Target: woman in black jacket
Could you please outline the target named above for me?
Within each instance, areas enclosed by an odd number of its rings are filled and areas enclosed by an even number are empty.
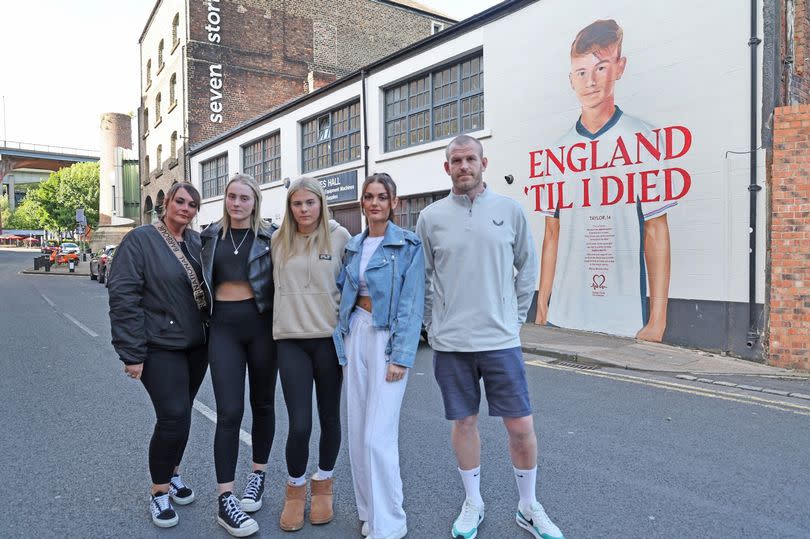
[[[223,218],[202,232],[202,260],[205,280],[214,297],[209,345],[211,375],[217,407],[217,420],[214,449],[215,466],[218,486],[218,521],[232,536],[243,537],[258,532],[258,523],[246,514],[261,509],[265,480],[265,472],[274,435],[275,420],[274,399],[277,375],[276,348],[272,335],[273,288],[270,239],[274,229],[264,224],[260,216],[261,193],[257,182],[249,175],[235,174],[225,188]],[[240,501],[233,493],[239,442],[239,431],[244,411],[245,371],[249,378],[252,427],[253,464]]]
[[[188,227],[196,215],[200,202],[199,192],[190,184],[182,182],[172,186],[166,194],[163,214],[158,222],[136,228],[124,237],[116,252],[116,270],[108,281],[112,343],[129,377],[141,380],[153,403],[157,419],[149,447],[149,468],[152,481],[150,507],[152,521],[160,528],[177,525],[178,518],[171,501],[183,505],[194,501],[194,493],[179,477],[179,467],[189,435],[192,404],[205,375],[207,366],[206,329],[209,298],[204,286],[200,261],[200,235]]]

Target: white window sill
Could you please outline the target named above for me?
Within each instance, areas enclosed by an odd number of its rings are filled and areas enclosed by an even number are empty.
[[[409,156],[429,152],[438,149],[444,149],[454,137],[450,137],[438,140],[416,145],[398,150],[387,152],[379,156],[375,161],[377,163],[385,162],[398,159]],[[462,133],[479,140],[490,138],[493,134],[490,128],[477,131]]]

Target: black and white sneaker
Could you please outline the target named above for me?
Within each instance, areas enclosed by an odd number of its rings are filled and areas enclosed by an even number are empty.
[[[239,500],[229,491],[220,495],[218,499],[219,513],[218,512],[217,522],[226,529],[229,534],[235,537],[245,537],[256,533],[259,529],[258,523],[244,512],[240,506]]]
[[[167,528],[175,526],[179,520],[178,516],[172,506],[169,494],[165,492],[158,492],[151,495],[150,504],[150,511],[152,520],[155,525],[162,528]]]
[[[253,471],[249,476],[240,502],[242,510],[246,512],[254,512],[259,510],[262,506],[262,496],[264,491],[265,479],[265,471]]]
[[[172,476],[170,482],[169,495],[174,502],[180,505],[186,505],[191,503],[194,501],[195,497],[193,490],[185,484],[180,476],[176,474]]]

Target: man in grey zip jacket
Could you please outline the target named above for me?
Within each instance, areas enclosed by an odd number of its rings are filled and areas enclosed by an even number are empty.
[[[424,321],[434,353],[434,373],[441,390],[447,420],[453,421],[452,442],[467,497],[451,531],[453,537],[470,539],[476,536],[478,527],[484,516],[484,504],[480,492],[480,440],[477,423],[480,400],[480,379],[484,381],[490,415],[502,417],[508,433],[510,451],[520,498],[515,522],[538,539],[562,538],[562,534],[549,518],[536,498],[537,444],[520,342],[519,331],[530,307],[538,274],[538,261],[527,219],[520,205],[514,200],[491,191],[482,180],[487,164],[480,141],[461,134],[448,145],[444,167],[453,184],[451,194],[422,210],[416,227],[425,251],[426,292]]]

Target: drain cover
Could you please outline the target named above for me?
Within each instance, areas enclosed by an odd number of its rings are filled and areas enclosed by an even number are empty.
[[[556,360],[549,363],[551,364],[558,365],[577,369],[584,370],[598,370],[599,366],[568,361],[566,360]]]

